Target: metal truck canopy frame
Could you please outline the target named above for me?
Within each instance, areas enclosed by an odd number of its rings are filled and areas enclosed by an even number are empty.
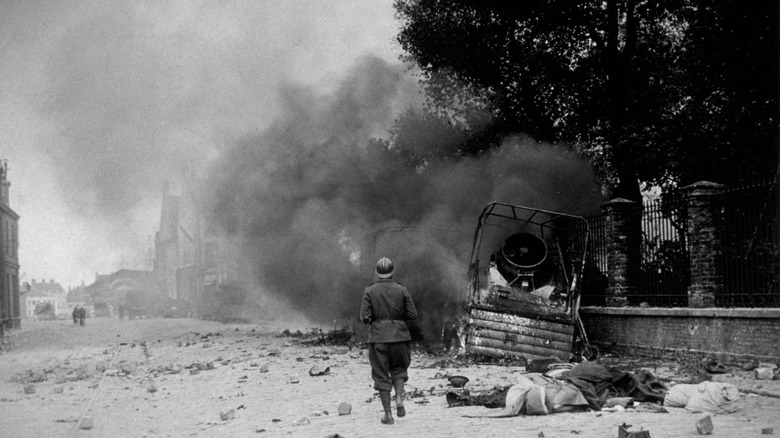
[[[579,290],[585,260],[588,236],[588,225],[583,217],[565,213],[496,202],[492,202],[483,209],[475,231],[469,265],[467,294],[468,298],[468,319],[464,332],[466,354],[510,358],[556,357],[566,360],[570,358],[575,334],[579,335],[583,347],[588,345],[578,314]]]

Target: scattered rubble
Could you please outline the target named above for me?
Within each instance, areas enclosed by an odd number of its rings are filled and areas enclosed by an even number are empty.
[[[341,415],[347,415],[351,414],[352,407],[350,403],[343,402],[339,404],[338,409],[338,414]]]
[[[11,381],[16,382],[25,383],[37,383],[42,382],[47,380],[46,372],[41,372],[30,370],[23,372],[19,373],[12,377]]]
[[[309,375],[312,376],[319,376],[328,375],[330,372],[330,367],[327,367],[323,368],[318,365],[314,365],[309,371]]]
[[[307,418],[303,417],[293,422],[293,426],[299,426],[306,425],[310,424],[310,420]]]
[[[330,345],[349,346],[350,350],[356,343],[353,332],[347,327],[340,329],[335,329],[328,332],[324,333],[322,329],[316,327],[311,329],[306,334],[299,330],[293,333],[288,328],[276,337],[290,337],[300,339],[302,344],[307,345]]]
[[[753,370],[754,374],[754,380],[772,380],[774,376],[774,371],[772,368],[765,367],[761,368],[757,368]]]
[[[319,382],[332,382],[338,385],[340,379],[360,379],[351,375],[362,372],[354,370],[353,365],[367,363],[366,351],[334,347],[319,347],[324,339],[328,340],[325,334],[311,331],[300,335],[291,333],[289,337],[293,339],[287,344],[294,348],[280,351],[282,341],[271,338],[267,344],[256,344],[233,342],[229,339],[212,344],[212,349],[205,352],[200,350],[175,350],[180,362],[166,365],[166,361],[175,362],[174,355],[169,358],[163,355],[176,346],[176,339],[171,340],[159,352],[153,363],[145,362],[140,357],[141,349],[123,351],[131,361],[123,365],[117,356],[117,362],[107,360],[102,355],[99,362],[94,359],[75,357],[65,364],[61,361],[49,370],[39,371],[30,370],[17,374],[13,379],[18,381],[29,380],[26,384],[41,390],[42,397],[23,397],[20,393],[20,382],[13,385],[16,399],[0,398],[0,402],[4,401],[30,403],[49,398],[56,401],[70,403],[70,399],[87,387],[90,381],[72,385],[67,397],[57,397],[50,394],[63,394],[67,382],[96,377],[91,382],[99,381],[101,376],[115,378],[103,380],[101,386],[111,380],[111,384],[131,391],[124,393],[140,399],[152,400],[160,396],[153,397],[134,394],[137,387],[153,380],[161,385],[162,394],[169,394],[165,386],[172,388],[173,382],[183,381],[188,384],[198,381],[205,383],[204,379],[195,379],[182,376],[173,378],[163,377],[156,379],[156,375],[179,374],[186,368],[190,375],[197,375],[202,371],[217,369],[219,375],[214,377],[230,376],[227,385],[236,389],[235,381],[251,395],[247,387],[253,387],[261,383],[276,391],[279,384],[290,383],[301,383],[296,387],[288,387],[280,391],[292,391],[314,384],[317,390],[327,391],[329,387]],[[441,406],[474,406],[477,399],[495,395],[501,390],[507,391],[510,387],[501,384],[514,381],[516,377],[524,375],[537,364],[545,376],[563,380],[573,364],[550,359],[549,363],[526,361],[525,368],[494,360],[484,365],[470,357],[459,358],[454,355],[428,351],[422,352],[415,351],[416,366],[421,372],[419,378],[412,379],[410,383],[422,383],[422,388],[407,386],[407,399],[418,405],[431,405],[417,408],[420,413],[429,412]],[[749,371],[743,371],[743,358],[736,362],[728,362],[726,358],[720,357],[724,364],[699,360],[697,373],[714,374],[726,374],[710,382],[734,381],[756,388],[762,386],[771,390],[777,388],[776,382],[766,382],[767,377],[755,378],[760,373],[768,373],[761,369],[767,369],[771,378],[777,374],[777,366],[755,362],[755,367]],[[668,412],[660,403],[638,402],[629,397],[608,398],[604,405],[605,411],[593,411],[582,416],[587,421],[611,422],[612,427],[622,422],[626,414],[608,412],[613,407],[615,411],[663,413]],[[289,417],[274,419],[275,425],[263,427],[250,423],[244,433],[272,433],[277,428],[311,424],[317,425],[340,420],[333,418],[322,418],[329,413],[323,410],[292,410]],[[685,382],[674,365],[659,360],[654,366],[660,367],[665,374],[661,380],[665,383],[670,381]],[[682,424],[682,430],[695,425],[699,434],[712,434],[707,431],[706,416],[699,418],[693,413]],[[321,407],[332,403],[338,405],[338,415],[351,415],[352,406],[348,403],[337,403],[343,395],[337,395],[335,400],[317,402]],[[473,380],[464,387],[457,388],[448,384],[447,379],[457,374],[469,375]],[[235,410],[246,409],[245,414],[251,413],[253,408],[246,408],[242,405],[234,409],[220,412],[220,419],[224,422],[235,418]],[[631,431],[629,425],[625,425],[624,438],[642,438],[651,436],[648,430]],[[651,363],[633,358],[622,359],[632,365],[630,369],[635,372]],[[588,434],[580,425],[572,424],[565,427],[565,433],[573,435]],[[773,435],[774,427],[761,428],[760,424],[772,426],[771,421],[752,423],[764,435]],[[708,421],[717,420],[721,434],[731,426],[724,418],[718,416]],[[232,389],[224,394],[224,402],[237,396]],[[73,418],[68,420],[73,427],[81,427],[81,419]],[[226,344],[240,344],[225,352],[221,345]],[[300,375],[306,369],[314,380],[307,380]],[[252,369],[267,374],[272,366],[272,374],[262,376],[252,373]],[[144,387],[151,393],[158,390],[152,383]],[[543,437],[545,433],[556,433],[549,430],[543,434],[538,427],[533,433]],[[362,414],[350,420],[350,424],[363,418]],[[34,385],[40,382],[54,382],[54,385]],[[221,423],[215,421],[206,423],[218,427]],[[357,401],[364,400],[366,395],[357,395]],[[442,399],[436,400],[437,396],[446,396],[446,405]],[[626,416],[634,422],[642,421],[635,417]],[[230,328],[226,336],[231,336],[235,329]],[[755,394],[767,396],[778,396],[759,392]],[[676,415],[669,415],[668,419],[676,421]],[[120,381],[117,377],[128,377],[125,382]],[[332,434],[327,437],[340,437],[344,435]],[[219,352],[226,357],[213,357]],[[317,379],[316,376],[335,376]],[[282,356],[279,358],[270,358],[265,356]],[[365,401],[373,402],[375,396]],[[369,410],[379,408],[375,404]],[[192,360],[199,360],[184,366]],[[679,385],[672,383],[669,388]],[[14,372],[25,368],[18,367]],[[302,348],[305,344],[311,348]],[[741,385],[738,391],[744,391]],[[479,405],[486,406],[484,401]],[[330,433],[325,430],[319,433]],[[248,384],[250,377],[253,382]],[[200,336],[199,341],[205,340]],[[331,410],[337,411],[330,405]],[[347,400],[350,396],[341,399]]]
[[[708,435],[712,434],[714,428],[711,417],[710,415],[705,415],[697,421],[695,425],[697,432],[701,435]]]
[[[758,362],[754,360],[752,360],[743,363],[742,367],[741,367],[743,371],[752,371],[758,366]]]
[[[618,438],[650,438],[650,432],[645,430],[640,429],[639,431],[632,431],[628,430],[633,426],[625,423],[621,424],[623,425],[618,426]]]
[[[79,426],[81,429],[88,430],[93,428],[94,426],[94,421],[93,417],[89,416],[86,416],[81,419]]]
[[[198,362],[194,362],[189,365],[188,365],[183,368],[192,370],[192,369],[204,371],[202,370],[211,370],[215,369],[214,363],[213,361],[209,361],[209,362],[202,363]]]
[[[228,409],[230,410],[222,411],[220,413],[220,419],[223,421],[227,421],[233,419],[235,415],[235,410],[233,409]]]

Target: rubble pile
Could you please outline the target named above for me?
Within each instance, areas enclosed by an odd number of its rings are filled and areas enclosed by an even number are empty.
[[[304,334],[300,329],[292,333],[288,328],[276,337],[290,337],[300,339],[301,344],[310,346],[315,345],[340,346],[347,346],[351,348],[356,345],[356,343],[353,332],[347,327],[331,330],[325,334],[320,328],[313,328]]]

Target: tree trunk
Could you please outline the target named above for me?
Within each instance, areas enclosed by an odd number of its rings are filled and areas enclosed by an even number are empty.
[[[634,2],[629,2],[626,13],[627,31],[626,40],[622,52],[619,47],[619,13],[617,0],[610,0],[607,5],[608,26],[606,62],[609,126],[608,136],[612,152],[612,164],[616,172],[619,181],[614,190],[613,197],[619,197],[638,202],[642,201],[635,161],[630,149],[632,145],[625,143],[621,137],[625,133],[626,118],[629,108],[631,73],[632,69],[631,65],[636,41],[636,19],[633,8]]]

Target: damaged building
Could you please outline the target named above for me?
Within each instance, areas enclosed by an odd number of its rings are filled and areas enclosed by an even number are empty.
[[[245,297],[250,275],[246,265],[238,255],[238,242],[223,230],[210,222],[203,204],[202,182],[191,175],[184,174],[179,184],[167,182],[163,185],[161,208],[160,225],[155,237],[154,274],[162,295],[171,305],[184,309],[189,313],[208,318],[219,318],[214,309],[222,304],[222,297]]]

